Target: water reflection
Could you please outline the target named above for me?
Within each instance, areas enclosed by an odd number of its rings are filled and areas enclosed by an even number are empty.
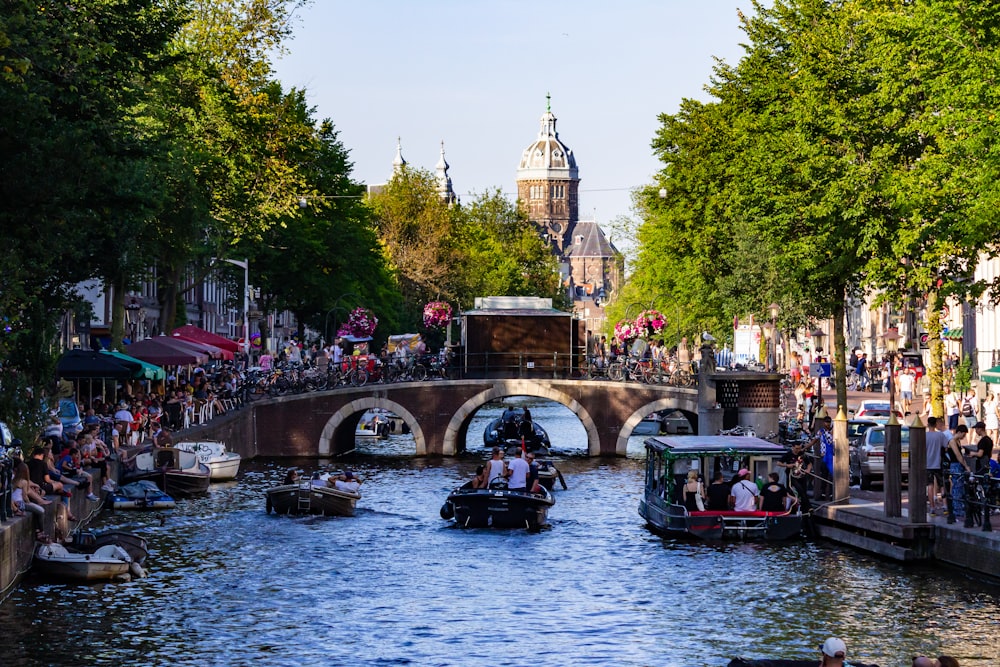
[[[482,455],[482,432],[469,429],[469,455],[450,459],[393,456],[391,447],[324,461],[263,461],[250,463],[237,483],[214,487],[207,497],[181,502],[176,510],[155,514],[108,513],[101,523],[141,532],[150,542],[149,579],[122,585],[65,586],[29,579],[0,609],[0,655],[3,664],[297,665],[302,663],[372,665],[724,665],[731,656],[813,657],[822,638],[834,634],[845,637],[852,657],[888,666],[908,664],[908,656],[946,651],[960,657],[963,666],[984,667],[1000,661],[993,620],[1000,615],[999,590],[935,568],[901,566],[823,543],[715,545],[662,538],[646,530],[636,511],[642,484],[641,439],[630,445],[630,458],[592,461],[570,447],[584,431],[569,410],[531,405],[537,420],[550,408],[544,424],[557,447],[569,490],[557,491],[551,529],[540,533],[462,529],[439,519],[438,510],[449,490],[469,477]],[[288,464],[307,469],[350,466],[366,478],[355,518],[279,517],[265,515],[263,490],[280,481]]]

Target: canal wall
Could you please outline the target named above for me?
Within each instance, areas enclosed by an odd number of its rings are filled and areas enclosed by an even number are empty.
[[[0,524],[0,603],[30,569],[36,544],[33,514],[27,511],[24,515],[10,518]],[[44,507],[43,530],[52,538],[58,540],[65,538],[78,528],[85,527],[99,514],[104,505],[103,499],[95,502],[89,501],[84,493],[77,491],[69,500],[68,509],[59,496],[47,496],[52,503]],[[93,477],[92,490],[98,496],[106,495],[101,490],[104,480],[100,469],[87,469]],[[115,462],[109,462],[109,473],[115,475],[117,470]],[[71,524],[67,519],[71,514],[79,520]]]

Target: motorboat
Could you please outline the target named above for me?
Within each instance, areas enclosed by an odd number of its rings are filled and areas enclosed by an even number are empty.
[[[756,437],[724,435],[720,436],[659,436],[646,439],[646,467],[644,496],[639,505],[639,513],[653,530],[666,534],[683,534],[714,540],[726,538],[780,540],[801,535],[802,517],[796,506],[785,512],[719,510],[688,510],[682,499],[683,486],[690,470],[704,471],[704,476],[709,479],[719,472],[731,475],[744,468],[750,471],[752,478],[767,478],[768,473],[777,471],[776,462],[786,452],[784,447]]]
[[[42,543],[37,547],[34,557],[34,566],[39,573],[63,580],[84,581],[126,580],[130,578],[132,559],[124,548],[115,544],[106,544],[98,548],[92,553],[83,553],[71,552],[66,546],[56,543]]]
[[[154,510],[171,509],[177,506],[174,498],[163,491],[153,481],[147,479],[136,481],[118,488],[110,492],[108,501],[112,508],[126,510]]]
[[[109,545],[115,545],[121,547],[127,552],[134,563],[143,564],[148,556],[148,545],[145,539],[133,533],[122,531],[110,530],[101,532],[85,531],[77,531],[72,534],[72,541],[65,545],[68,550],[75,553],[94,554],[99,548]]]
[[[200,441],[196,442],[181,442],[174,445],[177,449],[197,454],[199,461],[207,466],[210,471],[211,482],[228,481],[236,478],[240,468],[241,460],[240,454],[228,450],[223,442],[217,441]]]
[[[311,479],[307,479],[271,488],[266,491],[266,510],[269,515],[272,511],[278,514],[317,514],[327,516],[354,516],[356,503],[361,497],[361,493],[338,490],[330,485],[328,480],[337,478],[341,473],[331,473],[327,475],[316,475]]]
[[[392,430],[392,423],[390,419],[388,411],[384,411],[379,409],[374,409],[364,412],[355,429],[355,436],[360,438],[383,439],[388,439],[389,435]]]
[[[507,407],[500,417],[491,421],[484,431],[484,443],[487,448],[498,446],[507,452],[523,448],[530,452],[545,455],[549,454],[550,442],[546,430],[532,419],[527,409]]]
[[[541,485],[550,491],[554,490],[557,479],[564,490],[568,488],[564,478],[561,472],[557,468],[552,461],[546,460],[538,460],[536,463],[538,467],[538,480]]]
[[[550,492],[543,487],[542,493],[531,493],[520,490],[509,490],[505,480],[495,480],[489,488],[475,489],[470,480],[450,493],[440,511],[441,517],[446,520],[454,520],[459,526],[468,527],[522,528],[537,529],[547,524],[547,513],[549,508],[556,502]]]
[[[128,483],[143,480],[151,480],[164,492],[176,498],[181,498],[207,492],[211,481],[211,474],[208,466],[200,461],[197,454],[172,447],[163,447],[147,446],[142,448],[132,457],[124,461],[123,482]]]
[[[749,659],[738,657],[733,659],[728,663],[727,667],[815,667],[819,664],[819,660],[815,658],[809,659]],[[879,665],[870,663],[863,663],[853,660],[844,663],[853,667],[879,667]]]
[[[659,435],[665,432],[661,414],[654,412],[641,420],[632,430],[632,435]]]

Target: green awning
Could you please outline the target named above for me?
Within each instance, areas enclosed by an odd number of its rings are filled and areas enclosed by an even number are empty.
[[[980,379],[985,382],[992,384],[1000,384],[1000,364],[980,373]]]
[[[963,328],[953,328],[948,331],[943,333],[941,337],[944,340],[950,340],[957,341],[963,339]]]
[[[102,354],[107,354],[117,358],[140,364],[140,370],[136,373],[134,377],[142,379],[157,380],[163,380],[167,377],[163,368],[117,351],[101,350]]]

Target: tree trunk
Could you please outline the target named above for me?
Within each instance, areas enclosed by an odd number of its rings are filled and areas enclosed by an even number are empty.
[[[930,291],[927,298],[927,319],[925,326],[928,336],[930,351],[930,365],[928,371],[930,386],[931,414],[939,419],[944,416],[943,391],[943,381],[944,377],[943,364],[943,354],[944,344],[941,338],[940,304],[938,295],[936,291]]]
[[[124,276],[116,276],[110,283],[112,292],[111,309],[111,316],[112,318],[110,336],[110,349],[115,350],[122,350],[122,343],[124,336],[125,292],[126,292]]]
[[[833,315],[833,342],[832,346],[833,354],[834,372],[836,380],[836,390],[838,411],[842,410],[847,413],[846,359],[845,352],[846,344],[844,327],[845,311],[844,300],[839,300],[834,308]],[[830,414],[832,419],[836,414]]]

